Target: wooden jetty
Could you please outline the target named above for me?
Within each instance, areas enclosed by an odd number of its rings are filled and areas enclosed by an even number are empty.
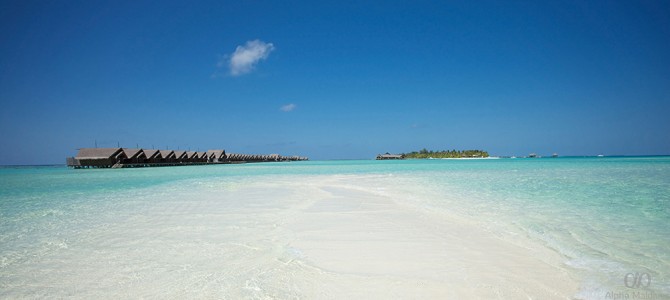
[[[261,155],[253,154],[240,154],[226,153],[225,150],[211,150],[199,152],[190,151],[122,148],[81,148],[76,156],[66,158],[66,162],[67,166],[77,169],[82,168],[125,168],[148,167],[195,165],[260,162],[301,161],[309,160],[307,157],[293,156],[282,156],[278,154]]]

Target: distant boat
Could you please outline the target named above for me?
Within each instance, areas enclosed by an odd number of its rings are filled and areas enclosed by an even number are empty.
[[[536,153],[532,153],[527,157],[532,158],[537,158],[538,157]]]
[[[596,156],[598,157],[604,157],[604,155],[603,154],[599,154],[599,155]]]
[[[552,156],[552,158],[557,158],[558,156],[558,154],[557,153],[553,153]]]

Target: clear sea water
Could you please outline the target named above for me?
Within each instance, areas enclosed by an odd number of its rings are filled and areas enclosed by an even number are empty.
[[[200,251],[217,251],[217,247],[198,234],[206,224],[198,223],[182,227],[170,223],[169,218],[183,210],[205,218],[208,212],[198,210],[192,197],[200,197],[196,190],[220,191],[233,190],[252,182],[262,189],[265,182],[299,181],[305,177],[334,176],[384,175],[390,187],[406,192],[408,202],[429,210],[446,211],[475,221],[501,236],[523,235],[554,250],[564,257],[563,266],[581,285],[573,297],[583,299],[647,299],[670,299],[670,157],[635,157],[569,158],[532,159],[357,161],[324,161],[130,169],[73,170],[62,166],[40,167],[0,167],[0,297],[84,297],[98,295],[90,290],[102,289],[103,295],[132,284],[134,274],[142,274],[140,268],[174,268],[169,258],[143,266],[142,254],[158,250],[141,237],[157,234],[156,227],[171,226],[173,235],[180,230],[193,230],[193,243],[201,243]],[[179,266],[179,277],[170,277],[161,282],[179,281],[188,276],[207,282],[202,272],[189,272],[185,262]],[[135,253],[136,260],[119,265],[113,263],[125,260],[121,253]],[[243,205],[232,198],[221,204],[222,209]],[[146,215],[160,207],[161,218],[147,219]],[[98,270],[106,264],[115,266],[104,274]],[[114,261],[100,262],[103,255],[114,255]],[[178,253],[184,249],[169,249]],[[111,276],[113,281],[104,281]]]

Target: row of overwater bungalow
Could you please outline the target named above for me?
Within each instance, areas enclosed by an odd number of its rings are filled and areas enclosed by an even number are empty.
[[[223,150],[195,151],[142,149],[120,148],[81,148],[75,157],[68,157],[66,160],[67,166],[75,168],[108,168],[141,167],[171,166],[234,163],[257,162],[300,161],[309,160],[305,157],[295,156],[282,156],[278,154],[262,155],[227,153]]]

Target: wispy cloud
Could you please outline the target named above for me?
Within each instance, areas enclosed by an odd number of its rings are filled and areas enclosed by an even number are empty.
[[[238,46],[232,55],[226,56],[220,60],[217,66],[219,67],[223,67],[227,65],[230,69],[230,74],[233,76],[239,76],[251,72],[255,67],[259,61],[267,59],[270,53],[275,49],[273,43],[266,43],[260,40],[253,40],[251,41],[247,41],[246,44]]]
[[[280,110],[284,112],[289,112],[294,110],[297,106],[296,104],[290,103],[291,104],[287,104],[280,107]]]

